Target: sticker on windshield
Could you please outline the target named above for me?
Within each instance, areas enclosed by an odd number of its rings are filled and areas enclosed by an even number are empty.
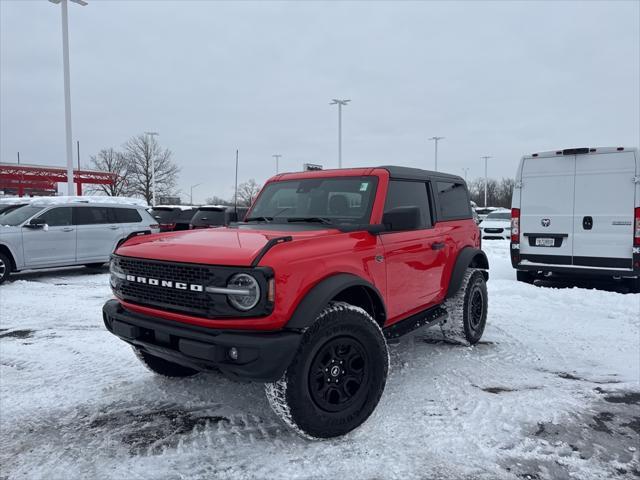
[[[362,182],[360,186],[360,191],[363,192],[367,191],[368,186],[368,182]]]

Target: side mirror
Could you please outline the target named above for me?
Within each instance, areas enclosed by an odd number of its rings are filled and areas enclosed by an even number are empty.
[[[45,220],[41,218],[32,218],[25,226],[29,228],[37,229],[39,228],[43,228],[46,224]]]
[[[414,230],[420,228],[421,224],[421,218],[420,209],[416,206],[408,206],[404,207],[398,207],[384,213],[382,221],[389,231],[401,231]]]

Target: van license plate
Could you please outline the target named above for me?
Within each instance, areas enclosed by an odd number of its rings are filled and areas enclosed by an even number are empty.
[[[536,246],[549,247],[553,247],[555,243],[555,239],[551,238],[542,238],[538,237],[535,242]]]

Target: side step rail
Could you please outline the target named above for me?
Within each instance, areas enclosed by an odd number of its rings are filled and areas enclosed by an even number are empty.
[[[387,339],[395,339],[419,328],[427,328],[439,323],[446,318],[447,312],[442,306],[437,306],[418,313],[411,316],[384,329],[383,333]]]

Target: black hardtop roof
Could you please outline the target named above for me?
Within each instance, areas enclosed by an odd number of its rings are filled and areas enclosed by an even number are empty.
[[[381,166],[377,168],[386,169],[390,174],[391,178],[415,180],[428,180],[433,178],[448,179],[446,180],[465,181],[459,176],[441,172],[431,171],[416,168],[397,166]]]

